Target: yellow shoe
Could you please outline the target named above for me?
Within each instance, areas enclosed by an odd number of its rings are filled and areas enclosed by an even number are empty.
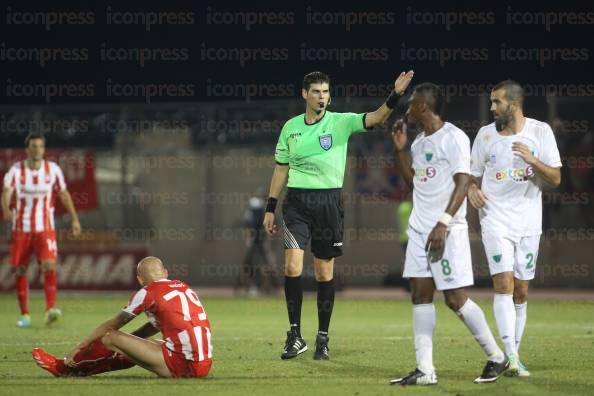
[[[26,328],[30,327],[31,322],[31,318],[29,314],[23,314],[17,321],[17,326],[20,328]]]
[[[45,323],[46,325],[50,325],[59,319],[59,318],[62,314],[61,310],[58,308],[52,308],[48,310],[47,310],[45,314]]]

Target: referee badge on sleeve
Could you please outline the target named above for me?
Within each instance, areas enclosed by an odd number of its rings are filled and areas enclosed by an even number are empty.
[[[323,149],[327,151],[328,150],[332,147],[332,135],[330,134],[326,134],[328,135],[323,135],[319,136],[319,139],[320,145]]]

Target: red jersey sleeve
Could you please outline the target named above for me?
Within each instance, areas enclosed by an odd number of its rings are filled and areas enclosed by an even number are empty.
[[[15,188],[16,186],[16,174],[17,174],[15,165],[14,167],[13,165],[9,170],[4,176],[3,185],[4,188]]]
[[[61,169],[57,164],[53,163],[51,163],[52,169],[53,167],[53,172],[55,175],[54,185],[56,190],[59,192],[66,190],[66,184],[65,180],[64,175]]]
[[[134,294],[134,295],[130,300],[127,306],[123,308],[123,311],[135,316],[145,311],[147,307],[147,302],[148,298],[147,297],[148,293],[146,288],[142,288]]]

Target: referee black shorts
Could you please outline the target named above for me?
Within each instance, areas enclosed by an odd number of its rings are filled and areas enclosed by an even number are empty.
[[[282,206],[283,212],[284,249],[305,249],[311,238],[311,250],[315,257],[322,259],[330,259],[342,255],[344,219],[344,210],[341,189],[307,189],[289,188]]]

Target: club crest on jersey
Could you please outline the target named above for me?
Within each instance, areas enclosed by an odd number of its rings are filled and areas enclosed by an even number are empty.
[[[431,161],[433,157],[433,153],[431,152],[426,152],[425,155],[426,161],[429,162]]]
[[[320,145],[323,149],[327,151],[328,150],[332,147],[332,135],[330,134],[326,134],[328,135],[323,135],[319,136],[319,141]]]
[[[502,258],[502,254],[497,254],[492,256],[494,261],[497,263],[499,263],[500,262]]]

